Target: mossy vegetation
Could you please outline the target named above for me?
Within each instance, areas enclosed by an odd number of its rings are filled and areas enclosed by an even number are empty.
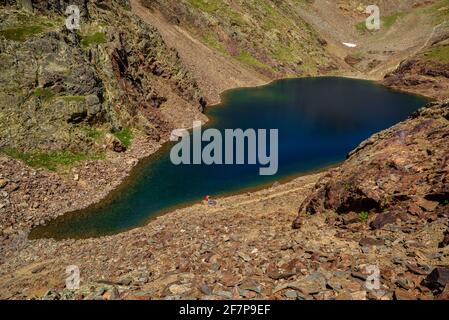
[[[123,130],[117,131],[112,132],[116,138],[120,140],[123,145],[127,148],[130,148],[132,144],[132,141],[134,137],[132,130],[128,128],[124,128]]]
[[[22,42],[27,40],[29,38],[38,34],[42,33],[45,29],[43,26],[35,25],[31,25],[33,26],[28,26],[9,28],[0,31],[0,36],[8,40],[14,41],[18,41]]]
[[[60,17],[48,17],[40,15],[25,14],[24,12],[18,13],[15,12],[11,14],[15,17],[10,24],[4,25],[0,31],[0,37],[12,41],[23,42],[29,39],[47,31],[51,30],[63,25],[63,19]]]
[[[359,213],[359,218],[360,222],[364,222],[363,223],[368,221],[369,216],[368,212],[364,211]]]
[[[398,12],[396,13],[385,17],[381,17],[381,27],[380,32],[384,29],[388,30],[389,29],[396,23],[399,18],[404,16],[408,13],[404,12]],[[356,30],[360,33],[363,34],[367,32],[372,32],[366,28],[366,21],[364,20],[364,21],[360,22],[355,25]]]
[[[33,95],[41,99],[46,102],[52,100],[55,95],[55,93],[49,88],[45,88],[39,87],[34,90]]]
[[[436,61],[442,63],[449,63],[449,45],[447,46],[443,46],[434,48],[424,53],[423,55],[427,60]]]
[[[77,162],[87,160],[96,160],[103,159],[104,156],[101,154],[97,154],[77,153],[69,151],[63,151],[41,152],[30,153],[18,151],[17,149],[11,148],[5,148],[1,151],[9,156],[22,161],[26,164],[32,167],[37,168],[42,168],[46,169],[50,171],[57,171],[61,168],[70,166]]]
[[[82,35],[82,38],[81,43],[82,47],[87,48],[93,45],[97,45],[102,44],[107,42],[107,38],[105,33],[103,32],[97,32],[90,34],[86,35]]]

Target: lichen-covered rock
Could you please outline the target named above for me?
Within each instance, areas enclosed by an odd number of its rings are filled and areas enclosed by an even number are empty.
[[[362,215],[377,215],[371,223],[372,228],[380,228],[397,220],[407,219],[407,215],[422,217],[429,217],[436,214],[440,210],[449,210],[446,203],[449,199],[449,166],[447,149],[449,151],[449,102],[443,103],[433,103],[415,113],[407,120],[391,128],[373,136],[361,144],[357,149],[350,153],[347,160],[339,167],[330,171],[317,183],[313,192],[303,203],[300,208],[300,213],[306,213],[313,214],[333,210],[340,214],[355,213]]]

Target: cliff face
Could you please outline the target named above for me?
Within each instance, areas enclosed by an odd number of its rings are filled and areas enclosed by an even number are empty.
[[[153,141],[158,141],[168,133],[174,124],[172,115],[175,103],[185,110],[176,110],[188,119],[190,114],[199,114],[205,104],[196,82],[180,61],[177,52],[167,47],[156,30],[132,15],[129,10],[129,2],[124,0],[110,1],[34,1],[22,1],[22,6],[13,3],[0,5],[0,52],[1,56],[0,93],[0,147],[10,153],[21,155],[25,154],[58,152],[62,150],[83,154],[101,153],[105,145],[111,144],[116,151],[123,151],[130,142],[111,138],[111,132],[120,137],[123,133],[136,132],[143,134]],[[64,11],[68,4],[78,4],[82,15],[81,30],[73,32],[66,29]]]
[[[300,213],[293,226],[300,227],[303,213],[313,214],[328,211],[335,211],[343,216],[344,221],[351,220],[368,219],[373,229],[382,228],[385,224],[393,223],[398,219],[407,220],[413,217],[420,219],[435,219],[439,216],[449,216],[449,160],[447,150],[449,150],[449,102],[432,104],[415,113],[407,120],[385,131],[379,133],[362,143],[357,149],[350,153],[347,160],[339,168],[329,171],[316,185],[314,190],[300,207]]]

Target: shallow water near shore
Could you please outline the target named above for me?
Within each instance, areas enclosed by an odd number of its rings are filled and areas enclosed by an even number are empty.
[[[332,77],[279,80],[263,87],[230,90],[225,93],[221,104],[208,109],[207,114],[211,121],[202,129],[215,128],[223,133],[225,129],[279,129],[279,172],[273,176],[259,176],[259,165],[173,165],[170,160],[170,150],[173,143],[167,144],[140,167],[133,176],[132,182],[115,192],[112,197],[83,211],[68,214],[32,230],[30,238],[80,239],[115,234],[145,224],[151,217],[174,208],[199,202],[207,195],[216,196],[245,190],[272,183],[306,172],[320,169],[343,161],[348,153],[373,134],[407,118],[412,113],[427,103],[426,98],[390,90],[369,81]]]

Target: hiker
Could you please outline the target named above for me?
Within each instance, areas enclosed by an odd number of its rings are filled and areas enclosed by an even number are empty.
[[[216,201],[211,199],[209,195],[208,194],[205,198],[205,200],[207,203],[209,207],[215,206],[217,203]]]

